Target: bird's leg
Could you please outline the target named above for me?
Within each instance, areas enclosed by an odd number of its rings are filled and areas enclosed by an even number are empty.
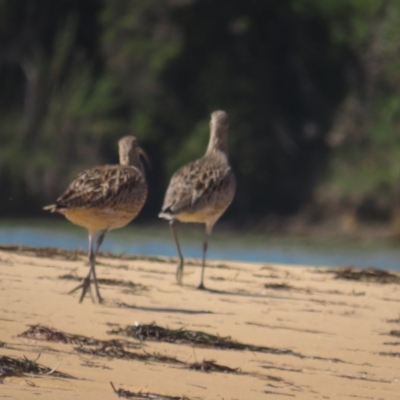
[[[175,226],[175,220],[171,219],[169,223],[174,238],[178,253],[179,257],[179,261],[176,273],[176,278],[179,285],[183,284],[182,283],[183,270],[184,262],[184,258],[183,258],[179,243],[177,234]]]
[[[205,289],[204,282],[205,263],[206,259],[206,255],[208,247],[208,240],[209,234],[206,228],[203,245],[202,265],[202,266],[200,283],[197,288],[198,289],[203,290],[201,289]]]
[[[90,269],[88,274],[84,279],[80,285],[79,285],[69,292],[70,295],[79,289],[82,288],[82,293],[79,302],[81,303],[88,289],[89,289],[92,300],[94,303],[94,300],[93,295],[91,291],[90,280],[92,272],[92,266],[94,265],[94,261],[93,242],[93,237],[91,233],[89,233],[89,248],[88,257],[90,265]]]
[[[96,249],[93,255],[93,260],[91,264],[91,268],[90,273],[92,273],[95,287],[96,293],[99,303],[102,303],[103,301],[99,291],[97,279],[95,269],[95,261],[97,254],[98,251],[104,239],[107,232],[106,228],[100,235],[97,240]]]

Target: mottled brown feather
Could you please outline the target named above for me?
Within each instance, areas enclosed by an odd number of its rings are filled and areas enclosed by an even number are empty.
[[[96,255],[104,239],[105,235],[109,230],[121,228],[134,219],[140,211],[143,206],[147,196],[147,186],[143,166],[140,159],[140,154],[147,158],[146,152],[138,146],[135,136],[125,136],[118,141],[120,164],[99,166],[80,173],[63,194],[56,200],[55,204],[43,208],[52,212],[58,212],[62,214],[73,223],[86,228],[89,233],[89,252],[88,257],[90,265],[89,273],[80,285],[70,292],[71,293],[82,287],[80,302],[82,302],[93,278],[98,302],[102,302],[95,271]],[[95,247],[92,239],[98,234]]]
[[[43,208],[52,212],[58,212],[64,215],[73,223],[87,228],[92,235],[101,230],[108,230],[123,227],[137,216],[145,202],[147,195],[147,185],[142,164],[139,156],[146,153],[137,145],[136,139],[132,136],[126,136],[119,141],[120,165],[105,165],[92,168],[81,172],[54,204]]]
[[[201,158],[185,165],[176,171],[172,177],[165,196],[160,217],[167,219],[176,219],[185,222],[202,222],[212,224],[219,218],[233,200],[236,187],[235,177],[229,163],[227,153],[227,134],[228,126],[226,113],[222,111],[212,113],[210,141],[205,155]]]
[[[141,203],[141,199],[145,199],[147,194],[147,188],[144,176],[137,168],[132,166],[110,165],[105,165],[86,170],[83,172],[72,182],[63,195],[60,196],[55,203],[57,207],[55,211],[63,209],[78,208],[103,208],[122,207],[133,202]]]
[[[235,190],[235,178],[231,168],[223,156],[218,157],[214,156],[206,156],[182,167],[173,175],[166,193],[162,209],[162,213],[169,213],[172,215],[178,215],[181,213],[195,213],[211,205],[217,210],[223,206],[227,207],[232,200]]]
[[[205,155],[201,158],[183,166],[172,176],[159,217],[169,220],[172,232],[177,248],[179,259],[176,275],[178,284],[182,283],[184,260],[180,247],[178,237],[174,225],[175,219],[184,222],[205,223],[205,237],[203,245],[203,253],[201,279],[198,288],[204,289],[204,275],[206,255],[208,244],[208,240],[214,225],[233,200],[236,188],[236,181],[228,160],[227,140],[228,128],[228,117],[225,111],[219,110],[211,113],[210,128],[210,138]]]

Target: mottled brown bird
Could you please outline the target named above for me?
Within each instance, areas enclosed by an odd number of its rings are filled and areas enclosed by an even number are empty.
[[[147,195],[147,185],[143,166],[140,158],[140,154],[148,161],[146,153],[138,146],[136,138],[132,136],[126,136],[119,140],[119,152],[120,164],[99,166],[86,170],[78,175],[76,179],[70,184],[64,194],[60,196],[54,204],[44,207],[44,210],[61,213],[73,223],[87,229],[89,233],[89,257],[90,269],[88,274],[80,286],[74,289],[70,293],[82,288],[80,303],[84,299],[86,292],[90,287],[91,275],[93,277],[97,298],[99,302],[103,301],[99,291],[95,269],[95,263],[96,255],[108,231],[123,227],[136,217],[145,203]],[[97,235],[97,241],[95,247],[93,241]]]
[[[205,223],[205,236],[203,246],[202,268],[199,289],[204,289],[204,275],[206,255],[208,244],[208,239],[211,234],[214,225],[233,200],[236,186],[234,174],[229,164],[227,144],[228,126],[228,117],[226,111],[216,111],[211,114],[210,129],[210,140],[205,155],[201,158],[182,167],[172,176],[159,217],[169,220],[179,257],[179,262],[176,274],[178,284],[182,283],[184,261],[175,228],[174,221],[201,223]]]

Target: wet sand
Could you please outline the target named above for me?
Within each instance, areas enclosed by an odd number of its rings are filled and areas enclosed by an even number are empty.
[[[3,248],[0,252],[0,355],[33,360],[51,369],[47,375],[35,376],[28,374],[0,379],[0,397],[12,399],[114,399],[118,397],[111,386],[133,393],[155,393],[164,398],[257,400],[262,399],[400,399],[400,286],[398,281],[383,283],[379,277],[354,280],[337,279],[335,270],[325,267],[290,266],[209,261],[204,282],[208,290],[195,290],[200,274],[199,260],[188,260],[182,286],[175,284],[176,260],[161,258],[121,257],[103,254],[98,259],[97,276],[104,280],[100,287],[105,304],[94,304],[88,295],[82,304],[77,304],[80,293],[68,294],[79,282],[71,279],[85,276],[88,270],[86,256],[82,253],[46,250]],[[109,332],[115,329],[153,323],[162,328],[190,330],[229,338],[234,342],[250,345],[244,350],[211,348],[189,343],[169,343],[133,338]],[[121,343],[125,351],[143,355],[159,355],[159,360],[120,359],[117,354],[104,357],[94,351],[97,347],[47,341],[40,337],[20,337],[32,325],[39,325],[69,334],[82,335],[104,342],[113,339]],[[188,369],[189,365],[211,359],[220,366],[238,370],[222,372],[206,372]],[[53,369],[71,376],[76,379],[56,377]],[[164,361],[161,356],[174,358],[182,363]],[[82,353],[82,347],[91,354]]]

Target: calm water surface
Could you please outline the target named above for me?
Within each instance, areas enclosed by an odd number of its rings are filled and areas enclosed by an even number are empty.
[[[334,243],[330,240],[324,243],[317,239],[302,240],[284,237],[274,238],[270,236],[247,234],[240,232],[226,232],[217,226],[209,244],[208,258],[212,259],[270,263],[294,264],[320,266],[335,266],[352,265],[363,268],[370,267],[395,270],[400,270],[400,246],[378,245],[350,243]],[[40,247],[58,247],[68,249],[87,249],[87,235],[86,230],[72,225],[66,221],[57,219],[57,221],[9,221],[0,221],[0,244],[7,245],[22,245]],[[170,256],[176,256],[176,249],[167,224],[152,226],[134,225],[108,233],[101,249],[108,252],[130,254]],[[202,226],[190,226],[179,224],[178,229],[183,252],[186,257],[201,258],[203,234]]]

